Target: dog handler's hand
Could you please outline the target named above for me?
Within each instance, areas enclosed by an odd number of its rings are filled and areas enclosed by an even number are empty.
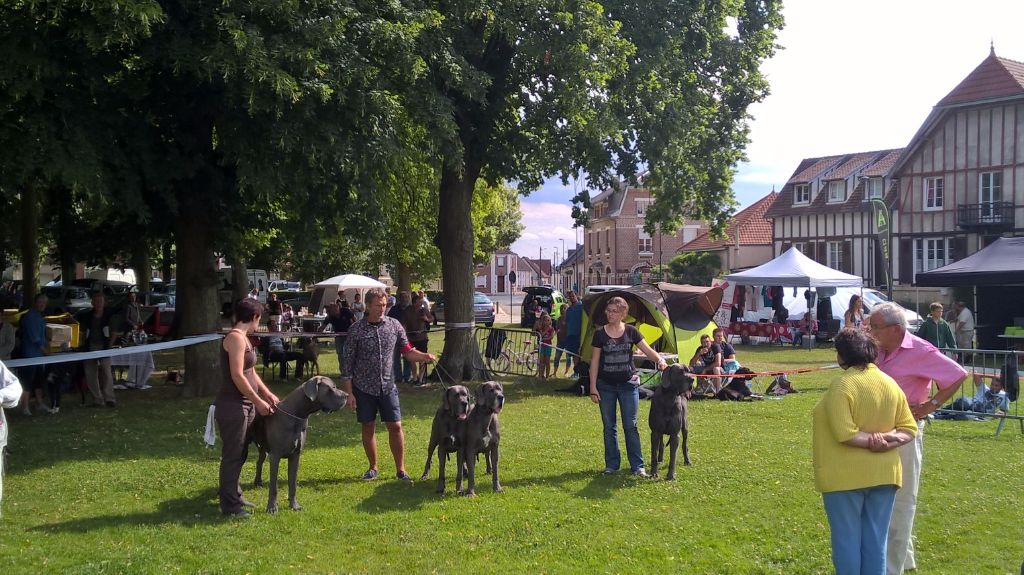
[[[598,392],[594,391],[593,390],[590,394],[590,398],[592,402],[596,403],[600,403],[600,396]]]
[[[354,394],[350,394],[346,402],[346,407],[352,411],[356,411],[356,400]]]
[[[667,363],[663,360],[662,360],[657,363],[657,370],[659,371],[663,371],[667,369],[668,367]]]
[[[266,416],[273,413],[273,409],[271,405],[265,401],[260,400],[255,404],[255,408],[258,414],[262,416]]]

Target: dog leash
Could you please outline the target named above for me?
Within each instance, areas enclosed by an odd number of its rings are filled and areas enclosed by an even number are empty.
[[[295,419],[301,421],[305,420],[305,418],[301,418],[295,415],[290,413],[282,408],[279,407],[280,404],[273,406],[274,410],[278,411]]]

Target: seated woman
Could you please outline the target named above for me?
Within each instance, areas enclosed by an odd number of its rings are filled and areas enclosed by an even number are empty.
[[[695,374],[702,375],[712,375],[721,376],[724,372],[722,366],[722,352],[718,345],[712,343],[711,337],[705,334],[700,337],[701,344],[689,362]],[[720,391],[722,382],[720,377],[698,379],[703,382],[698,386],[698,390],[709,390],[716,394]]]

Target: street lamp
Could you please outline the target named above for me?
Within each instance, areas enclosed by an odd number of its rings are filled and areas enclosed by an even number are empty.
[[[558,252],[558,246],[554,246],[552,249],[554,254],[552,260],[552,285],[560,289],[560,272],[557,278],[557,280],[555,276],[556,272],[555,268],[558,262],[559,256],[562,252]]]

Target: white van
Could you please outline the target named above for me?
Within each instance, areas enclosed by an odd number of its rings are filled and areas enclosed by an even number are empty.
[[[614,290],[626,289],[633,286],[625,285],[613,285],[609,284],[607,285],[591,285],[586,288],[585,294],[601,293],[604,292]]]
[[[222,312],[226,315],[231,315],[233,305],[232,296],[232,269],[229,265],[218,270],[220,281],[220,285],[218,291]],[[270,282],[266,271],[257,269],[247,269],[248,284],[247,291],[250,292],[255,288],[257,291],[257,298],[260,302],[265,304],[268,298]]]
[[[851,295],[862,294],[865,319],[875,306],[889,301],[886,293],[870,288],[842,287],[844,288],[836,288],[836,293],[830,297],[830,301],[833,319],[839,320],[841,326],[845,325],[844,317],[849,305]],[[793,295],[793,288],[787,286],[785,290],[784,303],[792,319],[801,319],[806,311],[806,301],[802,294],[806,288],[797,288],[797,295]],[[915,332],[922,324],[922,317],[916,312],[903,308],[909,330]]]

